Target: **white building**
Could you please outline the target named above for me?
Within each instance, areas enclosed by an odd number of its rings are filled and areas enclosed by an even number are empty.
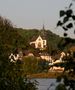
[[[44,49],[46,49],[47,45],[47,40],[43,37],[42,37],[39,35],[35,41],[30,42],[30,45],[34,44],[35,48]]]
[[[15,62],[19,60],[22,61],[22,59],[23,55],[21,51],[17,54],[15,54],[11,53],[9,57],[10,61],[11,62]]]
[[[40,55],[41,59],[48,61],[52,63],[53,61],[52,57],[47,53],[41,53]]]

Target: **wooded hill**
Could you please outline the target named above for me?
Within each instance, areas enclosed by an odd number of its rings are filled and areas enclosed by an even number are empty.
[[[34,29],[26,29],[16,28],[16,29],[18,33],[24,40],[25,45],[22,45],[27,48],[31,46],[29,44],[31,40],[34,36],[35,39],[35,37],[40,35],[45,37],[47,41],[47,46],[46,53],[47,51],[50,55],[53,51],[56,52],[62,50],[66,51],[67,50],[72,46],[75,45],[75,40],[73,39],[61,37],[58,35],[57,35],[49,30],[45,30],[41,29],[42,30]]]
[[[18,33],[23,39],[24,37],[25,42],[24,40],[25,44],[29,45],[29,43],[33,37],[39,36],[40,35],[45,37],[47,41],[47,47],[48,45],[47,50],[47,51],[51,53],[52,50],[58,50],[58,44],[62,38],[57,35],[53,33],[49,30],[45,30],[31,29],[19,29],[17,28]]]
[[[26,29],[18,28],[14,28],[10,21],[2,17],[0,17],[0,47],[3,47],[4,51],[9,52],[11,52],[18,48],[25,50],[27,49],[27,50],[32,48],[29,43],[30,43],[30,42],[33,37],[41,35],[42,37],[44,35],[47,41],[47,50],[46,51],[51,54],[52,51],[55,51],[63,49],[64,45],[65,47],[66,48],[74,44],[75,44],[75,40],[73,40],[73,43],[67,43],[72,39],[68,38],[67,37],[67,42],[66,44],[64,38],[60,37],[60,36],[53,33],[49,30],[44,30],[40,29],[42,30],[34,29]],[[1,50],[2,48],[0,48]]]

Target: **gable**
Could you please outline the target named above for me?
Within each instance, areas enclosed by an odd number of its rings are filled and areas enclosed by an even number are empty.
[[[37,41],[43,41],[43,40],[40,35],[36,40]]]

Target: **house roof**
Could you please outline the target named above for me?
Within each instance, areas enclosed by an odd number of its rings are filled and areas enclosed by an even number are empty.
[[[59,59],[61,55],[59,54],[55,54],[57,55],[53,55],[52,57],[54,60],[58,60]]]
[[[38,52],[37,51],[33,52],[30,50],[26,50],[23,52],[24,56],[26,56],[32,53],[34,56],[39,57],[40,56]]]
[[[69,50],[71,51],[75,51],[75,46],[72,46],[72,48],[71,46]]]

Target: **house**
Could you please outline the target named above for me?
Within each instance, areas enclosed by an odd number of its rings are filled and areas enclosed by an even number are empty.
[[[34,56],[33,52],[29,50],[25,50],[23,53],[23,56],[27,57],[31,56],[29,57]]]
[[[62,72],[64,71],[64,67],[60,67],[59,65],[59,67],[55,66],[52,67],[48,70],[51,71]]]
[[[46,49],[47,45],[47,40],[45,39],[46,38],[39,35],[34,41],[30,42],[30,45],[34,44],[35,49],[36,48],[40,48],[38,49],[42,50]]]
[[[20,52],[15,54],[11,53],[9,56],[10,62],[15,62],[19,60],[22,61],[23,54],[21,50]]]
[[[15,61],[19,60],[19,54],[15,54],[11,53],[9,57],[11,63],[12,62],[17,62]]]
[[[52,62],[53,62],[53,60],[51,56],[47,53],[40,53],[40,58],[47,61]]]

